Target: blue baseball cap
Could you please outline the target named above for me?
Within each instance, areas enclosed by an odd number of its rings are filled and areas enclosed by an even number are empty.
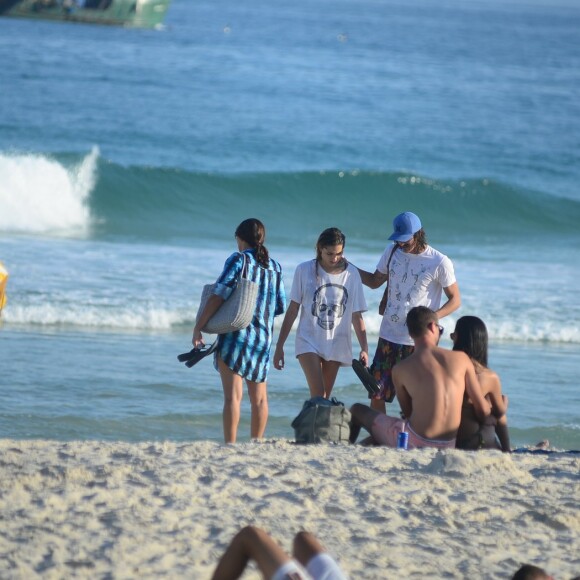
[[[396,216],[393,221],[394,232],[388,239],[399,242],[406,242],[410,240],[416,232],[418,232],[422,227],[421,222],[418,216],[411,212],[405,212]]]

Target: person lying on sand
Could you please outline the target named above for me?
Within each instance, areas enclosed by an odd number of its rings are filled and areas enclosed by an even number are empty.
[[[351,410],[350,442],[355,443],[362,426],[370,433],[374,444],[396,447],[399,431],[408,432],[408,448],[432,447],[439,448],[454,448],[461,417],[461,409],[465,391],[473,403],[478,419],[483,423],[490,414],[490,405],[482,396],[472,362],[465,353],[443,349],[437,345],[444,329],[438,324],[438,318],[435,312],[423,306],[411,308],[406,319],[408,330],[414,340],[415,348],[413,354],[393,367],[392,377],[404,419],[389,417],[362,404],[354,404]]]
[[[220,560],[212,576],[212,580],[233,580],[241,577],[249,561],[254,560],[263,576],[266,580],[346,580],[346,577],[332,557],[328,554],[313,534],[304,531],[297,534],[294,539],[293,546],[293,556],[291,557],[263,530],[254,526],[246,526],[233,539]]]

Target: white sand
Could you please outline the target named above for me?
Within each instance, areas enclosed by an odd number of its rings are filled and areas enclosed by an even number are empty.
[[[568,455],[504,455],[498,452],[439,452],[432,450],[401,452],[389,449],[342,446],[297,446],[284,439],[227,446],[209,442],[181,443],[139,443],[23,441],[0,440],[0,578],[209,578],[218,559],[236,531],[250,523],[264,527],[289,550],[293,534],[304,528],[318,535],[352,578],[509,578],[523,561],[543,566],[561,580],[580,573],[580,457]],[[259,578],[254,570],[243,577]]]

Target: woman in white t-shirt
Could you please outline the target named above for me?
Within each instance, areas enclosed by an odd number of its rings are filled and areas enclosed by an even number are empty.
[[[274,356],[275,369],[282,370],[285,362],[284,345],[299,312],[300,316],[296,337],[295,353],[306,377],[311,397],[321,396],[329,398],[340,366],[352,366],[352,354],[351,324],[354,329],[361,349],[359,357],[364,366],[368,366],[368,347],[365,326],[362,313],[367,310],[362,284],[358,270],[344,259],[345,235],[337,228],[328,228],[319,235],[316,247],[317,258],[297,265],[290,295],[290,300],[280,332]]]

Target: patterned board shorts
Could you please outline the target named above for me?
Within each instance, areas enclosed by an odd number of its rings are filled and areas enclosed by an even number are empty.
[[[390,342],[382,338],[379,338],[373,361],[370,370],[379,385],[380,389],[379,393],[368,398],[392,402],[395,396],[395,388],[391,376],[393,367],[399,362],[403,360],[412,354],[414,350],[414,345],[403,345]]]

